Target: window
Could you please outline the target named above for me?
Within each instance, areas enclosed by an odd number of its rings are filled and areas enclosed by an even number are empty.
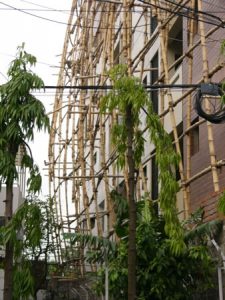
[[[196,35],[198,32],[198,17],[199,11],[198,4],[198,0],[195,0],[194,7],[194,11],[193,16],[194,20],[193,29],[193,35]]]
[[[143,169],[144,177],[147,178],[147,165],[143,167]]]
[[[156,157],[154,156],[151,161],[151,196],[152,200],[156,200],[158,197],[158,167],[156,160]]]
[[[183,133],[183,122],[182,122],[177,126],[177,130],[179,141],[179,143],[181,155],[181,159],[183,162],[183,137],[181,137]],[[180,180],[180,176],[179,167],[177,167],[176,172],[176,179],[177,181]]]
[[[181,57],[183,53],[183,44],[182,46],[183,40],[183,36],[182,29],[176,36],[174,40],[175,40],[173,44],[175,48],[174,51],[174,61],[175,61]],[[175,68],[176,71],[179,66],[180,66],[181,62],[180,62],[176,64],[174,68]]]
[[[147,173],[148,169],[147,171],[147,166],[146,164],[143,168],[143,173],[146,183],[148,178],[147,177]],[[144,190],[144,184],[142,184],[142,190]]]
[[[156,157],[154,156],[151,161],[151,199],[153,200],[157,200],[159,195],[159,191],[158,180],[159,174],[158,165],[156,159]],[[153,202],[153,208],[156,214],[158,215],[159,211],[158,203],[157,202]],[[153,151],[152,155],[154,153]]]
[[[158,51],[152,59],[150,63],[150,67],[154,69],[155,69],[150,72],[150,81],[151,85],[155,83],[158,79]],[[158,92],[157,90],[153,90],[152,92],[151,90],[151,99],[153,106],[154,112],[158,114]]]
[[[0,216],[0,227],[5,226],[5,217]]]
[[[199,126],[197,126],[193,128],[190,132],[190,141],[191,147],[190,152],[191,156],[192,156],[199,152]],[[197,116],[196,120],[195,118],[191,124],[192,125],[193,125],[199,121],[199,119]]]
[[[143,80],[143,85],[146,86],[147,84],[147,75],[146,75]]]
[[[157,16],[152,14],[151,12],[150,27],[150,33],[153,34],[153,33],[157,27],[158,25]]]
[[[104,213],[105,207],[105,200],[103,200],[99,205],[100,221],[102,229],[103,233],[104,232],[105,226],[105,211]]]
[[[181,159],[183,162],[183,137],[181,137],[183,133],[183,122],[182,122],[177,125],[177,132],[179,140],[179,143],[181,155]],[[180,180],[180,176],[179,167],[177,166],[176,170],[173,170],[173,171],[176,175],[176,180],[178,181]],[[170,136],[173,142],[174,142],[174,135],[172,131],[170,135]],[[174,143],[174,149],[176,152],[176,147]]]
[[[93,156],[94,156],[93,158],[94,166],[96,164],[97,160],[97,152],[95,152]]]
[[[95,225],[95,216],[90,218],[90,223],[91,229],[94,229]]]
[[[168,64],[171,65],[178,59],[182,56],[183,52],[183,21],[182,17],[177,17],[177,18],[174,23],[171,27],[169,32],[168,49],[167,58],[168,56]],[[176,70],[177,70],[181,63],[182,62],[179,62],[170,70],[169,75],[171,79],[174,74]]]
[[[116,65],[120,63],[120,42],[118,42],[114,50],[114,65]]]
[[[83,229],[83,230],[87,230],[87,220],[85,218],[82,222],[83,227],[82,225]]]

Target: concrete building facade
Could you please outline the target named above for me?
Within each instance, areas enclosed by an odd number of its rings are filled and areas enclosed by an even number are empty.
[[[66,86],[57,91],[53,110],[52,125],[49,144],[49,184],[50,194],[55,198],[56,217],[63,231],[89,233],[107,236],[113,229],[114,215],[110,192],[114,189],[126,191],[127,175],[126,169],[118,170],[116,163],[116,150],[111,141],[111,131],[113,124],[120,122],[119,112],[100,114],[99,105],[102,96],[106,94],[110,82],[107,73],[116,64],[126,64],[132,76],[137,76],[144,85],[162,85],[156,90],[148,90],[155,112],[159,115],[166,131],[170,134],[176,150],[182,158],[177,171],[177,178],[181,188],[177,196],[177,205],[179,216],[183,219],[200,207],[204,209],[205,221],[217,218],[217,200],[225,188],[224,153],[224,124],[214,125],[199,117],[194,107],[200,83],[221,83],[225,76],[224,62],[225,56],[220,54],[221,43],[224,38],[224,1],[181,1],[177,3],[169,0],[161,1],[133,1],[129,0],[117,1],[100,1],[74,0],[72,6],[65,39],[58,82],[58,86]],[[146,131],[142,131],[145,141],[143,156],[136,187],[137,200],[147,191],[153,200],[157,200],[160,187],[158,180],[158,169],[154,153],[155,147]],[[217,108],[219,98],[211,97],[206,105],[206,112]],[[145,128],[144,113],[141,113],[142,129]],[[85,266],[81,266],[81,273],[85,272]],[[63,261],[65,257],[59,256],[59,261]]]

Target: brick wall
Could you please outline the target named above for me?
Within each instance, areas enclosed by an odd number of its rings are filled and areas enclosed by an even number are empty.
[[[190,184],[190,202],[191,210],[193,211],[201,206],[205,208],[205,217],[207,221],[218,217],[217,208],[217,202],[219,194],[214,194],[212,175],[211,171]],[[210,165],[209,148],[208,144],[207,129],[206,122],[199,127],[199,151],[191,157],[191,176],[192,176]],[[209,70],[210,70],[225,58],[220,53],[221,40],[225,39],[224,29],[219,29],[208,38],[206,43],[208,56]],[[217,125],[213,125],[213,129],[215,145],[216,157],[217,160],[225,159],[225,124],[221,124]],[[195,83],[201,79],[203,75],[201,46],[199,46],[194,50],[193,57],[194,62],[193,67],[193,83]],[[204,6],[203,10],[216,15],[215,11],[219,12],[221,7],[225,7],[225,0],[216,0],[214,1],[203,1]],[[225,167],[218,168],[219,177],[220,191],[223,191],[225,187]],[[218,71],[211,79],[212,82],[221,82],[225,77],[225,69]],[[183,65],[183,83],[188,83],[187,79],[188,69],[187,59],[185,59]],[[184,19],[184,53],[187,49],[187,19]],[[186,113],[187,109],[186,98],[183,102],[183,109],[184,131],[186,128]],[[184,165],[186,170],[186,137],[184,140]],[[192,120],[196,117],[196,113],[193,108],[194,100],[194,92],[192,98]],[[205,24],[206,32],[214,25]],[[198,32],[195,37],[195,41],[201,38]],[[217,15],[223,19],[225,14],[218,13]],[[217,21],[207,17],[208,20],[215,22]]]

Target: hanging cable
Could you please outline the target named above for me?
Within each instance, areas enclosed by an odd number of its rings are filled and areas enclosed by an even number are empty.
[[[207,84],[203,83],[200,88],[197,92],[195,98],[195,109],[198,115],[210,122],[215,124],[219,124],[225,122],[225,107],[221,100],[221,97],[223,94],[222,88],[217,85],[213,84]],[[211,113],[206,111],[204,107],[205,101],[209,101],[209,97],[219,97],[220,99],[214,101],[219,101],[219,105],[216,106],[218,106],[217,108],[214,104],[214,112]]]

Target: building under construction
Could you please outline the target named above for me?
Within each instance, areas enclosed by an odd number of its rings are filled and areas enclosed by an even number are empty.
[[[225,128],[218,86],[225,78],[225,56],[221,49],[221,44],[224,38],[225,18],[225,1],[193,0],[123,0],[119,1],[103,0],[73,0],[65,38],[58,81],[58,86],[52,114],[52,124],[49,145],[49,184],[50,194],[55,199],[56,217],[61,233],[72,232],[90,233],[105,237],[112,231],[114,215],[110,198],[111,189],[126,190],[127,178],[127,168],[119,172],[116,162],[117,152],[111,141],[110,135],[112,126],[120,120],[119,112],[100,114],[99,109],[100,99],[106,94],[111,83],[108,78],[108,71],[117,64],[126,64],[131,75],[138,77],[148,89],[149,98],[165,129],[171,136],[176,150],[182,158],[177,171],[177,178],[181,188],[177,196],[177,206],[180,218],[185,218],[199,207],[203,207],[205,221],[217,218],[217,202],[219,195],[225,190]],[[155,147],[143,127],[143,134],[146,141],[140,169],[136,184],[137,200],[146,192],[150,194],[152,200],[157,200],[159,191],[158,176],[159,171],[155,157]],[[61,263],[66,259],[64,253],[66,246],[66,241],[60,246],[56,256]],[[85,265],[78,261],[81,274],[85,273]],[[204,93],[211,95],[204,98]]]

